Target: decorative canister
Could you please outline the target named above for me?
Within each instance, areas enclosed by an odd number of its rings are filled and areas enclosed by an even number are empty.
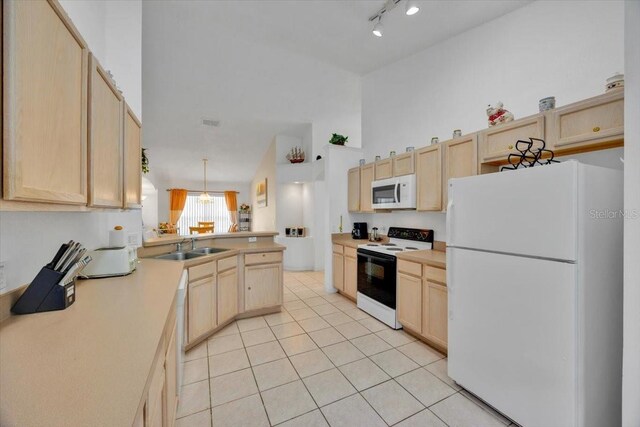
[[[438,144],[439,142],[439,138],[437,137],[433,137],[431,138],[431,142],[432,146],[434,144]]]
[[[412,146],[408,146],[410,147],[406,147],[406,152],[410,152],[414,151],[414,147]]]
[[[624,87],[624,75],[621,73],[616,73],[611,77],[607,79],[606,90],[606,92],[608,92],[615,89]]]
[[[396,152],[394,151],[390,151],[390,153],[389,157],[394,157],[396,154]]]
[[[377,161],[381,160],[381,156],[377,155],[376,157],[375,155],[375,161]]]
[[[550,96],[542,99],[539,102],[539,111],[542,112],[556,108],[555,107],[555,98],[554,96]]]
[[[365,159],[360,159],[359,161],[359,165],[361,166],[365,165]]]
[[[458,138],[462,136],[462,133],[460,129],[457,129],[453,131],[453,138]]]

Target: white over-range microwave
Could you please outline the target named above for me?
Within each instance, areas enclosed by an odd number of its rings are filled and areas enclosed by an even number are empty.
[[[416,209],[416,176],[414,174],[390,178],[372,182],[372,207],[375,209]]]

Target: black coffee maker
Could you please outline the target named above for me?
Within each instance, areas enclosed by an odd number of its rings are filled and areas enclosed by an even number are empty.
[[[355,239],[368,239],[367,224],[366,222],[354,222],[354,227],[352,231],[352,238]]]

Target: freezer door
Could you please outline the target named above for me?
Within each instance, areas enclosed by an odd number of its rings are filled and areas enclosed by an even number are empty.
[[[447,250],[447,277],[449,302],[448,373],[458,383],[521,425],[526,426],[576,426],[576,265],[567,263],[452,248]]]
[[[562,260],[576,260],[577,200],[577,185],[578,163],[573,161],[558,164],[450,180],[447,213],[447,246],[469,248]]]

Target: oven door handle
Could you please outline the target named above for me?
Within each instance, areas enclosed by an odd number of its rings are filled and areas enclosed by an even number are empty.
[[[398,181],[395,185],[394,197],[394,201],[397,205],[399,203],[400,199],[400,189],[401,185]]]
[[[357,255],[362,257],[385,262],[389,263],[390,262],[392,263],[396,261],[396,257],[392,255],[387,255],[375,254],[375,255],[369,251],[363,250],[365,251],[357,250]]]

